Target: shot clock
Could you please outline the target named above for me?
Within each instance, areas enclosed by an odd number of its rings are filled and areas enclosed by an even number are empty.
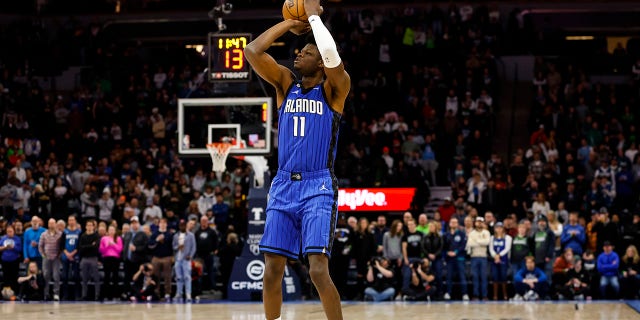
[[[222,33],[209,33],[209,80],[213,82],[245,82],[250,80],[251,73],[251,69],[244,56],[244,49],[248,43],[252,41],[251,34],[247,33],[226,34]]]

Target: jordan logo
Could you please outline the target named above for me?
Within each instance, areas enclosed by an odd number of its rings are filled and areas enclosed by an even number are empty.
[[[321,187],[320,186],[320,191],[327,191],[330,189],[327,189],[324,182],[323,183]]]

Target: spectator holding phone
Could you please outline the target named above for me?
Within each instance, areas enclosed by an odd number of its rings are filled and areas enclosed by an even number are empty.
[[[44,277],[40,274],[36,261],[28,263],[27,273],[25,276],[17,278],[17,282],[20,286],[20,291],[19,296],[21,301],[39,301],[43,299],[44,289]]]

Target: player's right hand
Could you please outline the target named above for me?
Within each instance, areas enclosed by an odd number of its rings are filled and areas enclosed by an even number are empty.
[[[288,30],[297,35],[300,35],[308,33],[311,29],[310,25],[308,22],[304,22],[299,20],[286,20],[291,24],[291,28]]]

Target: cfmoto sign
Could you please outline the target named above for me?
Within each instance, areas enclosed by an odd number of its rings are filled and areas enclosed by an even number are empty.
[[[265,269],[265,265],[262,261],[258,260],[253,260],[248,264],[246,269],[247,275],[251,280],[258,281],[263,279]]]

